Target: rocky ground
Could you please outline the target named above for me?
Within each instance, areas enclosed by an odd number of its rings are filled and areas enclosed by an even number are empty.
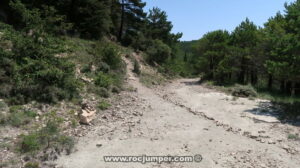
[[[268,167],[277,168],[296,168],[300,166],[299,140],[288,139],[288,134],[296,134],[300,132],[299,128],[289,123],[281,123],[272,113],[261,113],[271,109],[268,101],[260,100],[251,100],[242,98],[236,99],[225,94],[196,84],[196,79],[180,79],[166,85],[152,89],[143,86],[132,72],[133,67],[130,61],[126,59],[128,70],[127,84],[130,91],[122,92],[116,99],[112,100],[114,106],[96,117],[91,126],[82,126],[89,130],[81,134],[75,152],[70,155],[63,155],[56,161],[57,167],[72,168],[104,168],[126,167],[130,168],[137,167],[170,167],[174,168],[178,167],[193,168],[205,167],[264,168]],[[164,163],[160,164],[150,163],[145,164],[137,163],[105,163],[102,156],[112,156],[144,155],[189,155],[202,154],[203,160],[199,163]]]

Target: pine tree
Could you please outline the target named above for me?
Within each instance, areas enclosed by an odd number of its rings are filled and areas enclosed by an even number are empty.
[[[234,31],[232,34],[232,44],[236,47],[240,48],[241,53],[238,57],[239,69],[238,81],[242,84],[248,83],[249,81],[250,76],[254,78],[258,74],[254,74],[255,69],[254,66],[255,63],[252,61],[255,56],[254,54],[255,48],[257,44],[258,39],[258,35],[257,26],[247,18],[247,19],[240,24]],[[250,75],[251,73],[254,75]]]
[[[121,14],[120,27],[118,37],[119,41],[123,41],[123,36],[124,34],[127,35],[125,44],[126,43],[131,40],[132,36],[138,32],[139,28],[143,23],[146,16],[146,14],[143,10],[143,9],[146,4],[147,3],[144,3],[140,0],[121,0]]]
[[[166,12],[158,8],[154,8],[149,11],[149,15],[147,16],[148,26],[147,36],[151,37],[153,39],[158,39],[162,40],[165,44],[169,45],[170,47],[174,49],[175,45],[182,36],[182,33],[173,34],[171,31],[173,27],[172,23],[169,21],[168,21]]]

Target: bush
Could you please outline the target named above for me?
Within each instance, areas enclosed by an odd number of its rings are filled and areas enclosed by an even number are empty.
[[[20,146],[20,150],[22,153],[35,152],[41,149],[51,148],[54,147],[60,150],[66,149],[69,153],[74,145],[74,142],[72,138],[61,134],[60,131],[60,125],[62,122],[64,120],[56,116],[56,113],[52,112],[53,113],[48,114],[47,122],[46,126],[38,130],[27,135],[22,135],[21,137]]]
[[[4,101],[0,100],[0,111],[2,111],[8,107],[6,103]]]
[[[33,100],[52,103],[53,102],[64,99],[70,99],[78,95],[78,88],[80,85],[75,76],[75,66],[65,58],[59,58],[55,56],[63,52],[64,43],[61,39],[55,38],[46,34],[36,34],[32,37],[28,36],[16,31],[0,22],[0,31],[5,31],[3,38],[12,42],[13,48],[9,51],[0,48],[0,97],[10,98],[10,104],[23,104]]]
[[[99,109],[104,110],[108,109],[111,105],[110,103],[109,105],[109,103],[105,101],[101,101],[100,103],[99,101],[98,107]]]
[[[40,143],[39,136],[37,133],[33,133],[25,136],[24,134],[22,137],[21,147],[21,151],[22,153],[33,152],[39,150],[41,148],[42,144]]]
[[[26,163],[24,167],[27,168],[39,168],[39,163],[37,162],[29,162],[27,163]]]
[[[88,88],[88,92],[91,93],[93,93],[100,96],[101,97],[106,98],[110,97],[110,93],[108,89],[100,87],[94,85],[90,85]]]
[[[170,58],[171,54],[171,49],[168,45],[164,44],[161,40],[154,40],[150,42],[150,45],[146,51],[146,52],[148,55],[148,59],[147,61],[151,63],[156,63],[160,64],[163,63]]]
[[[110,67],[107,63],[103,62],[100,62],[99,69],[97,70],[105,73],[109,73],[110,71]]]
[[[112,80],[110,76],[106,74],[102,73],[104,72],[99,72],[96,77],[95,81],[95,85],[99,86],[100,87],[106,88],[108,89],[112,84]]]
[[[9,124],[15,127],[19,127],[30,123],[37,115],[36,112],[22,109],[20,106],[12,106],[10,109],[9,113],[6,115],[2,115],[1,117],[0,124],[5,125],[5,124]]]
[[[91,64],[87,64],[83,65],[83,66],[80,70],[81,73],[87,73],[91,72]]]
[[[300,140],[299,134],[289,134],[288,137],[288,139],[293,140]]]
[[[257,93],[255,89],[250,85],[235,85],[233,89],[232,87],[232,94],[233,96],[242,97],[257,97]]]
[[[119,68],[122,62],[122,61],[121,57],[117,48],[111,44],[107,44],[103,50],[102,52],[103,56],[103,59],[101,59],[111,67],[111,69],[114,69],[115,70]]]
[[[112,92],[115,93],[120,93],[121,91],[121,89],[119,87],[115,86],[112,87]]]

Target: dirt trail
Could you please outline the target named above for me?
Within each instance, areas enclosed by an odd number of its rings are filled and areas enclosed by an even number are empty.
[[[126,98],[120,102],[117,110],[111,111],[119,114],[111,116],[119,119],[103,124],[96,125],[94,129],[86,136],[81,138],[76,147],[78,151],[68,156],[62,156],[57,162],[57,164],[66,168],[150,168],[154,167],[171,168],[195,168],[228,167],[245,168],[243,167],[264,168],[268,167],[277,168],[296,168],[300,166],[299,142],[287,140],[287,131],[292,131],[299,132],[299,128],[286,124],[286,125],[278,123],[276,117],[260,115],[256,113],[263,103],[266,107],[268,102],[259,100],[255,100],[242,99],[234,100],[229,96],[203,87],[198,85],[194,85],[196,79],[182,79],[175,81],[168,86],[155,89],[151,89],[144,87],[132,73],[133,66],[130,61],[126,60],[128,67],[128,84],[137,89],[137,92],[129,92],[122,95]],[[159,164],[149,163],[145,164],[137,163],[105,163],[102,156],[117,155],[134,156],[143,154],[156,156],[167,155],[191,155],[200,154],[204,157],[201,163],[165,163]]]

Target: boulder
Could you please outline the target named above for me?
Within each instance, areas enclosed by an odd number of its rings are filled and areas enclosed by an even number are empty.
[[[96,110],[93,108],[89,106],[85,105],[83,105],[81,112],[79,115],[80,119],[80,123],[85,124],[90,124],[90,123],[94,118],[96,114]]]

